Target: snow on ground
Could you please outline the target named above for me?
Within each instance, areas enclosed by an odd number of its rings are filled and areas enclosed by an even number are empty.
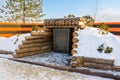
[[[50,64],[60,66],[70,66],[71,56],[69,54],[61,53],[52,52],[49,52],[41,54],[25,57],[21,58],[17,58],[17,59],[22,60],[34,62],[41,63]],[[1,55],[0,54],[0,56],[1,56]]]
[[[67,54],[61,53],[52,52],[49,52],[41,54],[25,57],[21,58],[16,58],[14,59],[28,61],[29,62],[33,62],[40,63],[49,64],[57,66],[65,66],[70,67],[70,62],[71,56]],[[77,68],[79,69],[83,69],[90,70],[92,72],[97,72],[111,74],[116,75],[120,75],[120,72],[109,70],[103,70],[88,68],[83,67],[81,68]],[[12,55],[8,54],[0,54],[0,57],[3,58],[13,58]]]
[[[97,58],[110,59],[114,59],[115,61],[115,65],[119,65],[120,67],[120,56],[119,52],[120,54],[120,48],[119,50],[120,46],[120,38],[116,36],[109,32],[109,33],[104,35],[99,32],[98,28],[88,27],[85,28],[85,29],[77,31],[77,33],[80,35],[77,37],[79,40],[80,41],[76,44],[78,44],[78,48],[77,49],[75,47],[75,50],[77,50],[78,53],[73,56],[79,56],[92,57]],[[113,47],[113,51],[112,52],[107,54],[108,53],[104,53],[104,51],[101,53],[100,54],[97,50],[99,45],[100,46],[102,44],[104,44],[104,48],[109,47],[107,46]]]
[[[9,38],[6,38],[0,37],[0,50],[3,50],[15,52],[15,48],[16,50],[18,48],[18,44],[19,45],[23,42],[21,41],[25,39],[25,36],[30,36],[30,33],[26,33],[28,34],[22,34],[13,36]]]
[[[113,80],[111,79],[105,78],[93,76],[86,75],[78,73],[63,71],[53,69],[45,67],[33,65],[29,64],[21,63],[13,61],[8,60],[3,58],[0,58],[0,79],[3,80]]]

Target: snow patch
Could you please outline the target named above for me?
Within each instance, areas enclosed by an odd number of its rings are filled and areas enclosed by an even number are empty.
[[[80,30],[80,28],[77,32],[79,36],[77,37],[79,40],[80,41],[76,44],[78,44],[78,48],[77,49],[75,48],[73,49],[77,50],[78,53],[73,56],[81,56],[90,57],[97,58],[110,59],[114,59],[115,61],[115,65],[119,65],[120,67],[120,53],[119,55],[120,51],[119,47],[120,43],[120,38],[116,36],[109,32],[108,33],[108,34],[103,35],[102,33],[101,35],[98,29],[99,28],[88,27],[84,28],[86,29]],[[102,53],[99,53],[97,50],[99,45],[100,47],[101,43],[102,45],[103,43],[105,48],[109,46],[112,47],[113,47],[113,51],[112,52],[107,54],[105,52],[104,54],[104,50]]]
[[[9,38],[3,38],[3,37],[0,37],[0,50],[12,51],[12,52],[15,52],[15,49],[17,49],[19,44],[20,45],[22,43],[22,40],[24,40],[25,39],[25,36],[30,36],[30,33],[27,33],[27,34],[20,34],[20,35],[16,35]],[[18,40],[17,39],[18,39]],[[16,40],[17,40],[17,41]]]

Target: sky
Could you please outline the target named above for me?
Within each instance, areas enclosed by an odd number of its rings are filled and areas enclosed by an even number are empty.
[[[120,0],[43,0],[43,13],[47,14],[43,17],[43,19],[54,18],[63,18],[63,17],[68,15],[71,14],[75,15],[77,17],[81,17],[86,15],[90,15],[95,18],[96,21],[101,21],[99,22],[108,21],[120,21]],[[5,0],[0,0],[1,2],[0,1],[0,6],[3,5]]]

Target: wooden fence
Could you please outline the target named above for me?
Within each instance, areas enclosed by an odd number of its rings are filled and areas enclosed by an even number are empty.
[[[42,29],[43,25],[43,23],[0,23],[0,37],[9,37],[19,33],[29,33],[32,29],[32,27],[36,25],[40,27],[40,31]]]
[[[118,36],[120,36],[120,22],[103,22],[106,24],[110,27],[109,30],[109,31]],[[96,23],[94,24],[95,26],[99,24],[100,23]]]

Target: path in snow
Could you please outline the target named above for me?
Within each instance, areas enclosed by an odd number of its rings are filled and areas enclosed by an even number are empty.
[[[99,77],[86,75],[72,72],[62,71],[48,68],[40,66],[33,65],[29,64],[21,63],[13,61],[8,60],[3,58],[0,58],[0,79],[3,80],[113,80],[111,79],[110,79]]]
[[[55,65],[60,66],[70,66],[71,59],[71,55],[63,53],[51,52],[46,52],[48,53],[44,53],[36,55],[25,57],[21,58],[17,58],[17,59],[22,60],[33,62],[42,63]]]

